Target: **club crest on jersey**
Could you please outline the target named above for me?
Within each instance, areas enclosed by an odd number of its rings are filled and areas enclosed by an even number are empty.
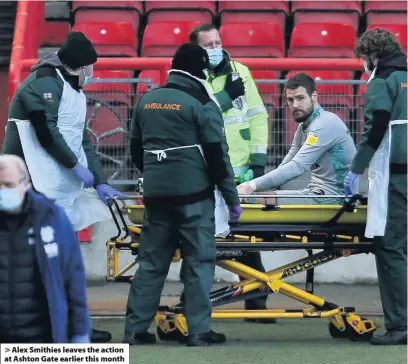
[[[232,104],[234,108],[239,110],[243,110],[244,106],[244,100],[242,96],[237,97],[235,100],[233,100]]]

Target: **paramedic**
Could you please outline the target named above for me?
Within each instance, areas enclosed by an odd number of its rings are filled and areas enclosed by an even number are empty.
[[[376,263],[379,287],[384,314],[386,334],[382,336],[374,336],[370,342],[374,345],[395,345],[407,343],[407,57],[401,50],[401,46],[390,31],[378,28],[363,33],[356,47],[356,57],[363,59],[365,71],[369,76],[364,109],[365,119],[364,133],[345,183],[345,190],[348,195],[357,178],[368,168],[369,184],[368,206],[366,232],[366,237],[374,237]]]
[[[218,29],[212,24],[201,24],[190,33],[190,40],[204,48],[208,52],[210,63],[207,78],[207,82],[222,108],[226,136],[229,148],[229,154],[234,171],[236,180],[242,180],[245,175],[252,174],[255,178],[263,175],[267,164],[268,130],[268,114],[253,78],[248,67],[231,59],[227,51],[222,48],[222,42]],[[260,271],[265,272],[259,252],[251,252],[236,260]],[[245,301],[245,308],[251,310],[266,309],[267,295]],[[251,322],[274,323],[276,319],[245,319]]]
[[[91,42],[80,32],[71,32],[57,53],[50,53],[38,62],[33,68],[31,73],[18,88],[11,102],[2,153],[20,156],[26,163],[34,189],[52,199],[63,208],[75,230],[79,231],[97,222],[111,219],[110,211],[106,205],[107,199],[122,196],[120,192],[116,191],[108,184],[98,157],[89,138],[86,123],[86,98],[82,89],[91,78],[94,64],[97,60],[97,54]],[[110,340],[111,336],[108,332],[93,330],[92,342],[105,342]]]
[[[90,342],[91,323],[87,299],[84,267],[78,239],[63,209],[44,196],[32,190],[27,169],[22,158],[10,155],[0,155],[0,162],[0,292],[0,343],[66,343],[85,344]]]
[[[215,273],[216,251],[214,211],[215,207],[214,186],[218,187],[229,208],[231,220],[237,221],[242,211],[234,181],[233,170],[229,159],[221,112],[216,100],[206,84],[204,71],[210,66],[207,53],[195,43],[185,43],[179,47],[174,56],[166,85],[147,93],[135,107],[131,125],[131,146],[132,160],[143,176],[145,215],[140,241],[138,260],[139,267],[134,276],[128,298],[124,341],[131,345],[156,343],[155,335],[147,332],[158,308],[162,288],[175,252],[180,243],[184,264],[185,313],[189,332],[187,340],[189,347],[225,342],[225,336],[212,331],[210,327],[212,304],[209,298]]]
[[[335,198],[313,198],[313,196],[344,195],[344,181],[356,151],[355,145],[348,129],[342,120],[335,114],[325,110],[319,105],[315,82],[310,76],[304,73],[298,73],[288,80],[285,86],[285,92],[288,105],[294,119],[299,125],[296,131],[291,148],[280,165],[274,170],[258,178],[240,185],[238,189],[240,194],[251,194],[255,192],[272,190],[296,178],[311,169],[311,180],[307,188],[299,190],[280,190],[276,192],[281,195],[306,195],[311,197],[289,198],[278,198],[278,203],[282,205],[287,204],[342,204],[343,200]]]

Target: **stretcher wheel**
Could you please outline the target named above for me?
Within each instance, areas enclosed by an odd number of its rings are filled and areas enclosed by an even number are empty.
[[[176,341],[182,343],[186,343],[187,341],[187,336],[183,335],[176,327],[174,330],[168,332],[164,332],[160,327],[161,326],[157,326],[157,334],[160,340],[165,341]]]
[[[354,330],[352,326],[346,321],[345,324],[346,327],[344,331],[340,331],[334,324],[330,322],[329,325],[329,332],[332,338],[339,339],[350,339],[351,341],[360,342],[365,342],[370,341],[374,334],[375,330],[372,330],[367,332],[361,333],[361,334]],[[361,317],[361,321],[367,321],[367,319]]]
[[[330,322],[329,325],[329,333],[332,338],[337,339],[341,339],[350,338],[352,334],[352,331],[354,331],[351,326],[347,323],[344,331],[340,331],[334,324]]]

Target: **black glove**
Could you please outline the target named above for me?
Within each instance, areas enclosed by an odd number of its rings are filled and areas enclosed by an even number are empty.
[[[232,81],[232,76],[230,73],[227,77],[226,84],[224,88],[224,89],[228,94],[232,100],[235,100],[237,97],[242,96],[245,94],[245,88],[244,83],[241,77],[240,77],[234,81]]]
[[[257,178],[263,176],[265,171],[265,167],[256,165],[253,165],[249,167],[253,172],[254,176],[254,178]]]

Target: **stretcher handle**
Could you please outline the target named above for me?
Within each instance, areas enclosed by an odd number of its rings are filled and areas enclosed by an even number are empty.
[[[297,195],[281,194],[277,193],[275,194],[264,194],[266,195],[258,194],[251,194],[247,195],[245,194],[239,194],[238,197],[241,198],[312,198],[316,199],[323,198],[328,198],[345,199],[347,198],[343,195],[303,195],[295,194]],[[143,199],[143,195],[124,195],[126,196],[116,198],[119,200],[142,199]]]
[[[363,205],[367,198],[360,194],[355,194],[347,200],[344,201],[343,205],[332,219],[322,225],[322,227],[330,227],[336,224],[340,217],[346,212],[352,212],[354,209],[357,201],[360,201]]]
[[[116,241],[121,235],[122,231],[124,231],[126,235],[122,237],[122,239],[126,239],[129,235],[129,230],[127,226],[126,222],[123,216],[122,211],[117,201],[117,198],[113,198],[108,200],[108,207],[110,211],[115,224],[118,231],[117,235],[111,238],[111,240],[115,240]],[[111,205],[115,205],[116,210],[120,218],[123,227],[121,228],[117,218]]]
[[[347,198],[343,195],[318,195],[296,194],[292,194],[294,195],[286,194],[281,194],[278,193],[274,194],[264,194],[266,195],[258,194],[248,194],[250,195],[243,194],[239,194],[238,197],[241,198],[306,198],[321,199],[326,198],[341,199],[345,199]]]

